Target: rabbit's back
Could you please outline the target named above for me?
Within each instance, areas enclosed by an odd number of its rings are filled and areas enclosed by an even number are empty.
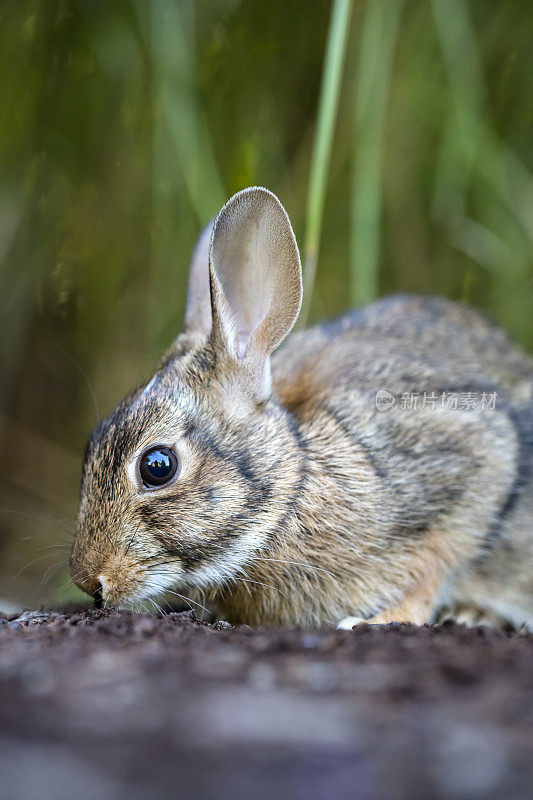
[[[359,554],[361,541],[368,543],[370,559],[405,565],[405,571],[424,572],[422,562],[414,567],[418,554],[432,551],[427,563],[444,564],[440,595],[442,604],[488,607],[505,619],[533,618],[533,360],[510,341],[509,336],[468,308],[439,298],[391,297],[293,336],[275,357],[272,368],[279,402],[296,418],[311,453],[319,459],[325,473],[343,482],[344,517],[334,520],[338,529],[345,522],[348,536],[356,529]],[[349,459],[372,475],[371,506],[362,508],[357,468]],[[302,503],[303,513],[319,501],[307,496]],[[385,405],[378,405],[379,394],[385,395]]]
[[[392,296],[292,336],[273,358],[273,371],[278,393],[283,403],[291,405],[309,402],[322,391],[331,392],[334,387],[372,392],[381,389],[394,393],[424,391],[497,391],[522,403],[533,396],[533,359],[517,347],[503,330],[495,326],[467,306],[434,297]]]

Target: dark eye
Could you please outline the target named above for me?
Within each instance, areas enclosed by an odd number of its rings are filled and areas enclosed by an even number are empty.
[[[163,446],[159,446],[151,449],[144,453],[141,459],[139,467],[141,477],[145,486],[150,487],[160,486],[169,482],[176,474],[178,467],[178,458],[172,450]]]

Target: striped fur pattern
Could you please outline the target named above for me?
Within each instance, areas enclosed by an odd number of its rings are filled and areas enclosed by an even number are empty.
[[[519,626],[533,621],[533,361],[496,328],[468,308],[435,298],[392,297],[292,336],[277,350],[294,323],[301,301],[300,265],[292,228],[278,200],[266,190],[254,188],[236,195],[224,208],[193,259],[185,332],[174,343],[152,380],[129,395],[91,437],[86,450],[78,526],[71,558],[72,579],[88,593],[101,591],[108,605],[135,604],[171,591],[231,622],[255,625],[350,626],[359,620],[428,622],[448,615],[469,623]],[[142,487],[138,471],[139,456],[154,443],[172,447],[181,461],[178,478],[156,490]],[[483,407],[448,403],[451,398],[492,397]],[[388,408],[377,408],[375,396],[384,390],[389,396]],[[406,407],[408,397],[418,397],[417,407]]]

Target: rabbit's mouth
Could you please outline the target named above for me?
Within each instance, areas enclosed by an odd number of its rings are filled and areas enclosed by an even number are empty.
[[[100,609],[103,607],[103,603],[102,588],[100,584],[100,587],[94,592],[93,593],[94,601],[94,605],[96,609]]]

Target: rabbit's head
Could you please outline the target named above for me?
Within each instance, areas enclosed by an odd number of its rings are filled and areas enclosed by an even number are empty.
[[[300,260],[290,221],[277,198],[265,189],[254,187],[238,193],[226,204],[200,239],[192,261],[184,330],[149,383],[131,393],[93,433],[88,442],[83,469],[80,509],[71,559],[71,577],[86,592],[102,597],[110,604],[135,603],[169,590],[179,593],[181,588],[219,586],[239,573],[252,553],[264,544],[290,510],[292,491],[298,479],[298,468],[292,456],[295,446],[291,421],[272,397],[269,356],[289,333],[299,313],[302,292]]]

